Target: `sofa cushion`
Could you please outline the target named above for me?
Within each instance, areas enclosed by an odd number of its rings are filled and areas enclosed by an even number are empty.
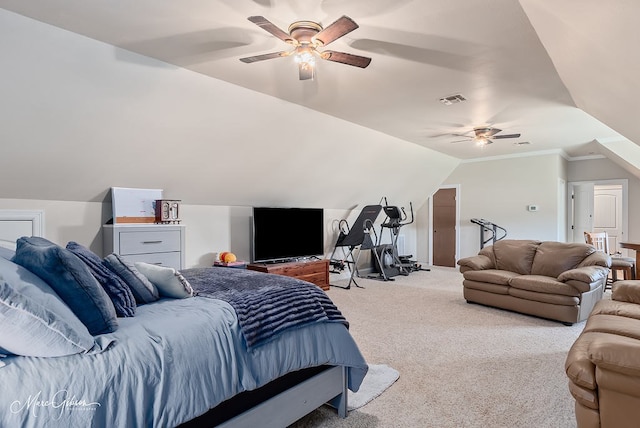
[[[480,282],[464,279],[463,284],[464,288],[468,289],[472,289],[489,292],[495,294],[508,295],[510,287],[506,285],[502,285],[489,283],[485,282]]]
[[[591,313],[591,316],[598,314],[609,315],[615,315],[629,318],[640,319],[640,305],[635,304],[622,301],[610,300],[601,300],[596,304]]]
[[[556,294],[575,297],[580,296],[581,293],[575,288],[567,284],[550,277],[535,275],[520,275],[522,276],[513,277],[510,281],[511,286],[519,289],[532,291],[541,293]]]
[[[612,287],[612,299],[617,301],[626,302],[634,304],[640,304],[640,280],[627,280],[623,281],[619,281],[614,283]]]
[[[544,293],[520,289],[513,287],[509,287],[509,295],[528,301],[545,303],[562,306],[577,306],[581,303],[579,297],[548,293]]]
[[[530,274],[537,248],[540,244],[540,241],[528,240],[502,240],[496,242],[493,246],[496,268],[500,270],[515,272],[519,274]]]
[[[640,339],[640,319],[631,318],[627,317],[609,314],[593,314],[589,316],[583,332],[611,333],[619,336],[623,336],[635,339]]]
[[[465,279],[474,281],[479,282],[483,282],[502,285],[509,285],[509,282],[513,277],[520,276],[516,273],[512,272],[503,270],[490,269],[486,270],[474,271],[476,270],[465,271],[463,275]]]
[[[562,273],[578,266],[586,257],[595,252],[594,246],[580,243],[566,243],[547,241],[542,243],[537,247],[531,270],[531,274],[551,277],[556,278]]]

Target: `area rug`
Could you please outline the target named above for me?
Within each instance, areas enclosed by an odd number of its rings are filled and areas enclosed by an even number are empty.
[[[388,388],[399,378],[399,372],[396,370],[386,365],[376,365],[370,364],[369,369],[357,393],[348,390],[348,398],[347,403],[349,411],[359,408],[363,406],[382,394]]]

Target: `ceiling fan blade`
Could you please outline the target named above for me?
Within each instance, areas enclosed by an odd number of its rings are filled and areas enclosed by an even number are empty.
[[[321,42],[325,46],[359,27],[352,19],[346,16],[343,16],[325,28],[315,35],[313,39]]]
[[[291,35],[287,33],[265,18],[261,16],[251,16],[247,18],[247,19],[278,38],[288,43],[295,42]]]
[[[452,141],[449,143],[456,143],[469,142],[474,140],[472,139],[463,139],[465,140],[460,140]]]
[[[518,133],[517,134],[513,134],[497,135],[492,136],[493,139],[497,139],[512,138],[518,138],[522,135]]]
[[[312,66],[306,63],[300,63],[298,64],[299,68],[299,80],[313,80],[315,73],[315,67]]]
[[[251,63],[259,61],[271,59],[288,56],[292,53],[291,52],[283,51],[279,52],[276,52],[270,53],[254,56],[242,58],[239,60],[245,63]]]
[[[323,51],[321,54],[321,58],[331,61],[345,64],[362,68],[366,68],[371,62],[371,58],[360,56],[342,52],[330,51]]]

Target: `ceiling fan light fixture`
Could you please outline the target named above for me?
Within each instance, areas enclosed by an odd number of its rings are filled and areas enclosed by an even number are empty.
[[[307,46],[301,46],[296,49],[294,58],[296,63],[302,64],[306,64],[306,65],[311,67],[315,66],[315,61],[314,48]]]

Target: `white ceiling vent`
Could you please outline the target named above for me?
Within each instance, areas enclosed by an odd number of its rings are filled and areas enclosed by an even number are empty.
[[[459,94],[449,96],[445,97],[439,99],[440,102],[446,105],[450,105],[466,101],[466,99],[463,95]]]

